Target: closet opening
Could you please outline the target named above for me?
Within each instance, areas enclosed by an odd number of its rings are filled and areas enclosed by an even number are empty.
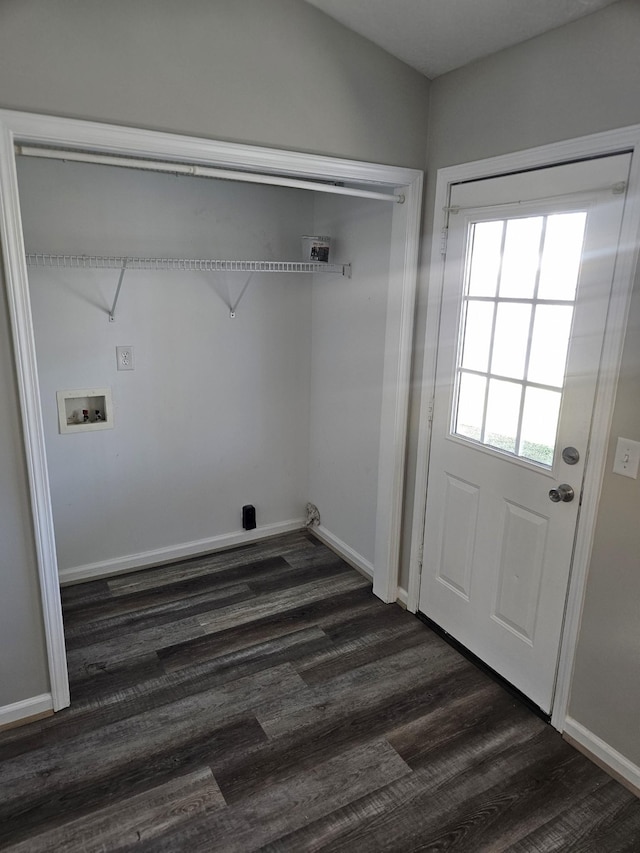
[[[375,593],[385,601],[396,601],[409,370],[421,187],[420,172],[135,131],[136,142],[122,129],[105,127],[42,117],[25,116],[2,114],[8,127],[1,152],[5,259],[42,586],[54,710],[69,704],[58,586],[215,551],[306,526],[311,505],[314,534],[372,579]],[[304,259],[301,239],[311,233],[331,236],[329,262]],[[64,150],[43,158],[39,147],[65,145],[83,147],[77,157]],[[163,169],[137,165],[164,146]],[[244,529],[242,515],[247,504],[256,508],[256,528]],[[170,170],[190,154],[195,168],[212,174]],[[123,136],[136,167],[121,162]]]

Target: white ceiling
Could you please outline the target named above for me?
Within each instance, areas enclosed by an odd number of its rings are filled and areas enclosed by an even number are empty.
[[[430,79],[591,13],[617,0],[305,0],[348,28],[362,35],[419,71]]]

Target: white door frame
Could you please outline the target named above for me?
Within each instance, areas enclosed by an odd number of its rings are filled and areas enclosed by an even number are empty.
[[[40,582],[53,707],[56,711],[70,703],[53,521],[31,313],[15,159],[15,143],[78,149],[100,153],[170,160],[279,176],[341,182],[370,189],[372,184],[404,195],[404,204],[394,203],[385,346],[374,564],[374,592],[385,601],[396,601],[397,591],[412,338],[423,177],[420,171],[347,160],[63,118],[0,110],[0,231],[19,394]]]
[[[413,513],[407,607],[412,613],[418,610],[425,518],[432,403],[434,392],[438,331],[445,259],[440,251],[448,220],[447,208],[451,184],[559,164],[573,160],[629,151],[633,153],[627,197],[621,228],[620,246],[615,270],[604,342],[584,486],[584,497],[580,513],[561,644],[551,722],[558,731],[564,731],[569,692],[604,470],[631,295],[638,261],[640,225],[640,157],[636,156],[640,149],[640,125],[561,142],[511,154],[444,168],[438,171],[430,265],[427,315]]]

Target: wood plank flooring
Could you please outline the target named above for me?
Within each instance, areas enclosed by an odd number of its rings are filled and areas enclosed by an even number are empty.
[[[254,851],[422,851],[619,853],[640,850],[640,801],[562,740],[560,736],[411,614],[373,598],[368,582],[304,531],[218,554],[63,589],[65,627],[73,705],[52,717],[0,734],[0,849],[15,853],[84,852],[115,850],[247,853]]]

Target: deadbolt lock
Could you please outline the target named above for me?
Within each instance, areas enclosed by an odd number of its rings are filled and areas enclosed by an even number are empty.
[[[580,457],[579,451],[573,446],[568,446],[563,449],[562,454],[562,458],[565,463],[571,465],[575,465],[579,461]]]

